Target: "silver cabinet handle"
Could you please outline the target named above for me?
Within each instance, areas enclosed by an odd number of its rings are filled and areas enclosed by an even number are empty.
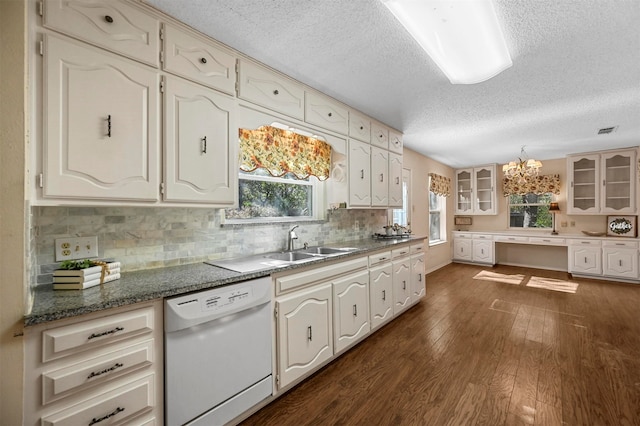
[[[419,273],[418,276],[418,281],[421,282],[422,282],[422,273]]]
[[[361,169],[361,179],[364,179],[364,171],[365,170]]]
[[[406,290],[406,282],[407,281],[403,280],[403,288],[402,286],[403,290]]]
[[[357,317],[357,306],[355,303],[353,306],[353,316],[356,317]]]
[[[123,327],[118,326],[110,330],[99,333],[92,333],[88,338],[88,340],[113,334],[121,331],[125,331]]]
[[[112,366],[96,372],[91,372],[87,378],[87,380],[100,376],[104,374],[112,372],[124,366],[124,364],[118,362]]]
[[[386,290],[382,290],[382,300],[385,301],[386,299]]]
[[[384,174],[380,174],[380,182],[384,182]]]
[[[110,139],[111,138],[112,132],[112,121],[110,113],[107,118],[107,135]]]
[[[105,420],[109,419],[122,412],[126,409],[118,406],[115,410],[110,413],[100,417],[94,417],[88,425],[88,426],[92,426]]]
[[[207,136],[205,135],[202,139],[202,153],[205,154],[207,153]]]
[[[275,95],[278,95],[279,93],[279,92],[277,89],[273,91],[274,96]]]
[[[312,341],[312,326],[308,326],[308,341]]]

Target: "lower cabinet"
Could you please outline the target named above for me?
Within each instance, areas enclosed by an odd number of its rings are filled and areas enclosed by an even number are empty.
[[[638,259],[638,252],[637,248],[611,247],[604,246],[603,249],[603,275],[613,277],[627,278],[637,280],[639,276]],[[622,245],[625,243],[618,243]]]
[[[393,260],[392,265],[393,277],[392,275],[393,289],[393,308],[394,316],[408,308],[411,304],[412,289],[411,284],[411,261],[408,255],[410,250],[406,247],[401,249],[393,250],[392,255]]]
[[[413,254],[410,259],[411,263],[411,288],[412,292],[411,297],[413,302],[417,302],[419,299],[423,298],[426,294],[426,283],[424,267],[424,262],[425,256],[423,252],[418,254]]]
[[[376,329],[386,323],[393,318],[393,287],[392,278],[393,270],[391,260],[391,251],[369,256],[369,285],[370,321],[372,330]]]
[[[456,233],[454,232],[453,244],[454,250],[453,261],[468,262],[487,264],[495,264],[494,244],[492,236],[483,234],[468,234]]]
[[[453,244],[454,252],[453,256],[453,260],[471,262],[473,257],[472,254],[472,241],[470,238],[462,237],[454,237]]]
[[[25,371],[24,424],[29,426],[42,425],[88,425],[103,422],[107,424],[163,424],[163,370],[162,302],[158,301],[125,308],[120,308],[25,328]]]
[[[334,352],[337,354],[363,338],[370,332],[368,291],[369,285],[369,272],[366,270],[338,279],[333,282],[333,304],[334,326]]]
[[[602,275],[602,258],[600,241],[596,240],[572,240],[568,248],[569,263],[568,268],[570,273],[597,275]]]
[[[279,388],[283,388],[312,370],[333,356],[332,313],[332,287],[331,282],[296,292],[290,296],[276,299],[277,325],[278,376],[277,381]]]
[[[493,241],[484,239],[475,239],[475,237],[472,241],[472,261],[478,263],[494,264],[494,256]]]

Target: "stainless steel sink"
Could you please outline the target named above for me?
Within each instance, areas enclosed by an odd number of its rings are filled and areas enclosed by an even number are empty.
[[[264,257],[271,259],[289,262],[295,262],[303,260],[309,260],[315,257],[311,254],[305,253],[297,251],[293,251],[289,252],[285,252],[273,253],[265,255]]]
[[[319,247],[311,247],[302,250],[303,253],[307,253],[315,255],[329,256],[334,255],[343,254],[348,252],[358,250],[354,248],[338,248],[318,246]]]

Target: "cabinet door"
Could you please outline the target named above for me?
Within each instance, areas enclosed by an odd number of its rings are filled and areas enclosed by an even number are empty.
[[[569,246],[569,272],[574,273],[582,273],[594,275],[602,275],[602,251],[600,247],[591,247]]]
[[[571,181],[570,184],[568,198],[568,214],[590,214],[599,213],[600,207],[600,195],[599,190],[600,186],[599,167],[599,155],[588,155],[568,157],[567,163],[568,175]]]
[[[389,207],[393,207],[402,208],[403,204],[403,191],[402,168],[402,156],[394,153],[389,153]]]
[[[370,287],[369,291],[371,316],[371,326],[372,330],[382,325],[388,321],[393,317],[392,275],[392,263],[387,263],[374,267],[370,268],[369,273]]]
[[[473,249],[472,259],[474,262],[492,264],[494,263],[494,255],[493,244],[491,241],[479,240],[472,240],[472,251]]]
[[[472,261],[472,241],[468,239],[454,238],[453,244],[454,248],[454,260]]]
[[[457,170],[455,175],[456,189],[455,214],[472,214],[473,206],[472,199],[473,201],[472,187],[473,169],[466,169],[462,170]]]
[[[165,172],[166,184],[164,198],[169,201],[201,202],[222,206],[233,206],[237,199],[237,144],[236,105],[234,100],[207,88],[178,79],[169,77],[166,82],[165,107]]]
[[[411,261],[411,272],[412,276],[411,281],[412,292],[411,296],[413,302],[417,302],[420,299],[426,295],[426,283],[424,265],[424,252],[416,255],[412,255],[410,259]]]
[[[44,183],[43,196],[48,197],[93,200],[134,200],[157,201],[159,193],[159,75],[154,71],[113,55],[47,35],[44,65],[45,118],[44,143]]]
[[[164,25],[163,69],[167,71],[232,95],[235,95],[236,76],[235,67],[236,59],[232,54],[208,41],[203,40],[169,25]]]
[[[371,150],[371,191],[372,197],[371,206],[389,206],[389,152],[380,148],[372,147]]]
[[[635,213],[636,209],[635,192],[635,151],[629,150],[601,154],[602,183],[601,212],[607,214]]]
[[[366,117],[356,113],[352,110],[353,111],[349,111],[349,136],[364,142],[370,143],[371,139],[371,124],[370,120]]]
[[[389,132],[387,128],[383,125],[376,122],[371,122],[371,143],[372,145],[386,150],[389,149]]]
[[[43,26],[53,29],[129,57],[157,67],[159,56],[159,21],[151,15],[124,1],[108,0],[46,0],[43,4]]]
[[[410,304],[412,291],[411,286],[411,263],[409,257],[404,257],[392,263],[393,269],[393,299],[394,303],[393,310],[395,315],[405,310]]]
[[[396,153],[401,154],[403,153],[403,143],[402,134],[390,130],[389,133],[389,150]]]
[[[495,192],[495,166],[487,166],[474,169],[474,214],[485,214],[487,215],[496,213]]]
[[[304,90],[302,86],[291,80],[268,69],[247,61],[239,60],[238,65],[238,97],[256,104],[301,120],[304,120]]]
[[[637,280],[638,278],[638,251],[635,249],[622,249],[605,247],[603,250],[604,275],[609,276],[627,278]]]
[[[366,336],[370,332],[368,291],[369,283],[369,272],[365,270],[337,280],[333,282],[334,338],[334,347],[335,353],[340,352]]]
[[[356,206],[371,206],[371,147],[367,144],[350,139],[349,144],[349,203],[351,207]]]
[[[325,129],[331,130],[343,134],[347,134],[349,129],[349,113],[347,108],[335,101],[325,96],[312,92],[305,92],[305,121],[309,123],[317,125]]]
[[[330,283],[295,293],[288,297],[276,299],[277,313],[277,336],[279,388],[283,388],[333,356],[332,317],[332,289]]]

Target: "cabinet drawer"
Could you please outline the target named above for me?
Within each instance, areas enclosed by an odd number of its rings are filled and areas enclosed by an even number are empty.
[[[538,245],[558,245],[562,246],[566,245],[566,240],[563,238],[554,238],[534,237],[530,237],[529,240],[530,243]]]
[[[169,25],[164,25],[164,50],[163,69],[167,71],[210,87],[234,95],[236,79],[235,66],[236,58],[228,52],[216,46]]]
[[[63,368],[43,373],[42,378],[42,386],[43,404],[47,404],[73,392],[77,392],[89,386],[100,384],[135,370],[151,365],[154,359],[153,348],[153,340],[144,342],[109,353]]]
[[[404,246],[404,247],[392,250],[392,259],[394,260],[400,257],[407,256],[410,252],[410,246]]]
[[[119,424],[146,411],[150,411],[155,404],[154,400],[155,390],[154,376],[153,374],[111,390],[98,397],[83,402],[56,413],[44,416],[42,420],[42,426],[61,426],[94,425],[106,420],[108,424]]]
[[[638,247],[638,242],[634,241],[603,241],[602,244],[603,247],[628,248],[631,249],[637,249]]]
[[[478,240],[493,240],[493,236],[492,235],[482,234],[475,234],[471,236],[473,237],[471,238]]]
[[[358,259],[346,261],[328,266],[314,268],[307,271],[286,276],[279,277],[275,279],[276,285],[276,294],[280,294],[294,289],[303,287],[322,280],[327,280],[333,277],[357,270],[366,268],[368,265],[368,257],[363,257]]]
[[[371,139],[371,123],[369,119],[350,110],[349,115],[349,136],[356,139],[360,140],[364,142],[370,143]]]
[[[496,235],[494,239],[495,241],[500,242],[522,243],[527,243],[529,240],[529,238],[524,236],[514,236]]]
[[[379,123],[373,122],[371,126],[371,144],[378,147],[385,149],[389,149],[389,133],[388,129]]]
[[[349,116],[348,109],[337,102],[325,96],[312,92],[306,92],[305,97],[305,122],[317,125],[325,129],[331,130],[345,135],[348,133],[349,121]]]
[[[580,239],[571,239],[570,241],[569,239],[569,244],[573,246],[588,246],[599,247],[602,245],[600,240]]]
[[[391,251],[387,251],[385,252],[374,254],[369,256],[369,265],[375,265],[375,264],[387,261],[391,261]]]
[[[42,360],[45,362],[85,350],[133,336],[152,332],[154,325],[154,314],[152,306],[133,311],[127,312],[48,330],[42,332],[43,346]]]
[[[462,239],[470,239],[472,238],[472,234],[466,233],[453,232],[453,237],[457,239],[459,238]]]
[[[389,150],[397,153],[402,154],[403,150],[403,145],[402,134],[390,130],[389,133]]]
[[[239,60],[238,64],[239,72],[239,84],[238,97],[270,109],[301,120],[304,119],[304,88],[299,84],[265,68],[244,60]]]
[[[45,0],[43,14],[43,26],[72,36],[115,52],[157,67],[159,55],[159,21],[128,3],[112,0],[97,1],[81,0],[72,1],[64,0]]]
[[[410,252],[411,254],[424,252],[424,243],[420,243],[418,244],[412,244],[410,247]]]

